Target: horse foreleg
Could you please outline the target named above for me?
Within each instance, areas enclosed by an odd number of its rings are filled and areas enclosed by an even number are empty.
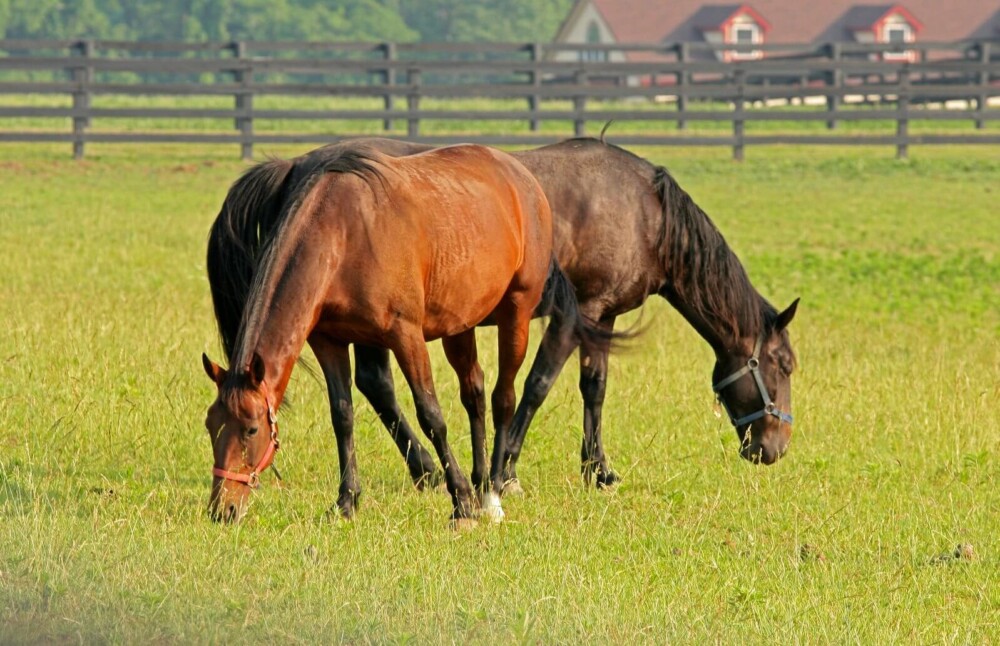
[[[401,412],[395,394],[393,379],[389,359],[389,351],[381,348],[356,344],[354,349],[355,355],[355,378],[358,389],[369,402],[380,419],[387,429],[407,464],[412,479],[418,489],[436,486],[441,478],[441,473],[437,468],[431,455],[423,446]]]
[[[602,410],[605,395],[610,345],[610,341],[599,341],[587,352],[580,352],[580,379],[579,386],[584,402],[584,434],[581,452],[582,474],[585,481],[589,484],[596,473],[598,488],[610,487],[621,479],[610,469],[604,451],[601,432]],[[614,325],[614,318],[601,320],[598,326],[610,333]]]
[[[419,424],[436,449],[444,471],[446,484],[453,501],[452,519],[457,530],[475,523],[471,487],[450,449],[447,439],[447,429],[435,391],[429,357],[421,328],[416,328],[399,332],[390,345],[413,394]]]
[[[351,394],[351,371],[349,351],[347,345],[335,343],[322,337],[310,337],[309,342],[320,364],[326,380],[332,421],[337,442],[341,479],[338,499],[336,505],[339,514],[345,518],[353,517],[361,492],[358,478],[356,460],[353,442],[353,406]]]
[[[488,470],[485,443],[485,421],[486,409],[483,371],[478,361],[475,332],[474,328],[459,335],[443,338],[442,344],[447,358],[459,378],[461,401],[467,412],[470,422],[473,465],[471,476],[473,489],[481,496],[486,492]]]
[[[578,344],[574,337],[572,325],[564,323],[562,319],[554,316],[547,327],[545,333],[525,382],[523,396],[517,407],[509,429],[507,445],[505,452],[503,477],[505,494],[518,493],[522,491],[516,472],[516,466],[527,431],[535,414],[546,398],[566,361]]]

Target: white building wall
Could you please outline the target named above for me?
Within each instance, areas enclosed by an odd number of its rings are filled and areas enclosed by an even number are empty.
[[[599,12],[592,3],[587,3],[576,22],[568,26],[567,36],[562,42],[584,44],[588,42],[587,36],[591,24],[596,24],[599,28],[601,44],[609,44],[617,42],[610,29]],[[579,53],[574,51],[563,51],[555,54],[555,60],[563,62],[579,60]],[[623,52],[611,51],[607,60],[618,62],[627,60]]]

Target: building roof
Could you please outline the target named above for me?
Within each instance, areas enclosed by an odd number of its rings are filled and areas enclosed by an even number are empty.
[[[756,21],[765,32],[770,29],[770,23],[749,5],[745,4],[731,4],[727,5],[702,5],[690,20],[700,31],[721,30],[736,17],[743,14],[748,15]]]
[[[878,24],[891,15],[899,14],[911,24],[916,32],[920,32],[923,28],[923,23],[919,20],[901,4],[892,5],[856,5],[850,8],[831,25],[826,32],[820,35],[820,38],[833,39],[840,37],[850,37],[850,32],[873,30]]]
[[[1000,9],[997,9],[994,13],[987,18],[970,34],[970,38],[985,39],[995,39],[1000,38]]]
[[[881,10],[877,20],[894,7],[902,7],[924,25],[919,38],[924,41],[954,41],[980,37],[1000,38],[1000,17],[996,0],[906,0],[895,5],[883,3],[866,3],[855,0],[753,0],[746,4],[769,22],[771,27],[767,37],[768,43],[804,43],[854,40],[845,19],[853,9],[871,7],[874,14]],[[555,38],[560,41],[572,23],[581,15],[583,6],[592,3],[607,23],[617,42],[630,43],[650,43],[704,40],[700,26],[693,18],[704,7],[724,8],[724,5],[706,5],[705,0],[578,0]]]

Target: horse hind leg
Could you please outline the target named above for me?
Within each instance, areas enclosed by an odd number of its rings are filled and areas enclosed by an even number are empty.
[[[359,390],[370,403],[377,415],[389,432],[406,463],[414,484],[418,490],[433,489],[440,483],[443,474],[437,468],[431,455],[420,442],[400,410],[396,397],[389,359],[389,351],[381,348],[356,344],[354,349],[355,355],[355,380]]]
[[[447,428],[435,392],[429,356],[420,328],[400,332],[391,345],[396,358],[413,394],[419,424],[436,449],[444,471],[446,484],[453,503],[452,523],[455,528],[460,530],[476,525],[471,487],[451,450],[447,440]]]
[[[580,351],[580,375],[579,388],[584,401],[584,434],[581,451],[581,470],[584,481],[589,485],[595,477],[598,489],[610,488],[620,480],[619,476],[611,469],[604,451],[602,437],[602,411],[606,388],[610,341],[600,341],[587,351]],[[600,327],[609,333],[613,330],[614,319],[599,322]]]
[[[483,371],[478,361],[475,329],[473,328],[463,333],[442,339],[442,344],[447,358],[459,378],[461,401],[469,417],[473,460],[473,466],[471,475],[473,489],[482,497],[488,489],[488,469],[485,442],[485,423],[486,409]]]
[[[322,368],[327,385],[332,421],[337,443],[341,478],[336,510],[341,517],[349,519],[353,517],[361,495],[353,439],[353,406],[351,394],[351,375],[350,357],[347,345],[335,343],[321,337],[310,337],[309,342]]]

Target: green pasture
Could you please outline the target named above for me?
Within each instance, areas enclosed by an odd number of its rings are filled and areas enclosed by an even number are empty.
[[[281,487],[268,475],[242,526],[218,526],[205,515],[212,457],[202,419],[215,391],[199,364],[202,351],[220,359],[203,262],[207,230],[230,183],[244,167],[231,147],[92,145],[84,162],[71,162],[65,146],[7,144],[0,154],[0,643],[470,642],[475,643],[990,643],[1000,632],[1000,153],[995,147],[913,148],[909,162],[894,161],[892,148],[752,148],[745,163],[730,162],[728,149],[635,149],[667,167],[724,232],[760,291],[778,306],[803,298],[790,332],[801,366],[792,379],[795,431],[787,458],[766,469],[740,460],[734,431],[712,411],[711,351],[666,303],[656,298],[624,324],[640,320],[648,331],[613,359],[604,413],[605,445],[624,482],[611,493],[587,489],[578,478],[582,414],[573,359],[531,428],[519,470],[527,495],[505,500],[506,522],[457,535],[447,528],[448,496],[414,491],[395,448],[366,403],[355,394],[358,456],[364,492],[355,522],[327,521],[325,513],[335,498],[339,466],[323,387],[300,370],[292,379],[289,408],[282,411]],[[470,469],[468,429],[454,379],[436,342],[432,347],[440,396],[463,467]],[[488,386],[496,369],[493,331],[479,335]],[[259,153],[295,154],[304,148],[260,148]],[[405,410],[413,417],[409,394],[399,389]]]
[[[391,130],[385,130],[383,119],[341,119],[336,117],[336,111],[384,110],[382,98],[277,96],[263,95],[254,98],[254,110],[304,110],[329,111],[333,116],[327,119],[254,119],[254,131],[261,134],[328,134],[332,137],[343,133],[406,136],[406,119],[395,119]],[[424,110],[468,111],[469,118],[459,120],[421,119],[421,133],[454,136],[488,133],[526,135],[573,136],[573,121],[544,119],[537,134],[530,130],[527,101],[518,99],[444,99],[424,98],[419,105]],[[668,119],[678,111],[675,103],[662,103],[645,100],[592,100],[585,105],[588,111],[637,111],[649,114],[648,120],[617,120],[611,134],[626,135],[726,136],[732,134],[732,123],[723,121],[689,120],[685,130],[678,130],[676,122]],[[862,119],[838,122],[836,130],[830,131],[822,118],[806,121],[753,119],[755,114],[782,112],[794,117],[808,112],[823,112],[826,106],[756,106],[750,101],[745,131],[749,135],[803,134],[850,136],[896,134],[896,122],[891,120]],[[194,119],[186,118],[100,117],[93,120],[87,132],[100,133],[143,132],[165,133],[234,134],[233,119],[210,118]],[[96,95],[91,102],[94,108],[158,108],[231,110],[235,104],[232,96],[155,97],[151,96]],[[995,133],[1000,131],[1000,119],[985,120],[983,129],[977,130],[973,120],[914,119],[909,122],[909,132],[914,135]],[[72,119],[51,117],[0,117],[0,131],[72,132]],[[0,107],[73,107],[70,95],[0,96]],[[476,112],[489,111],[525,111],[524,119],[494,120],[475,117]],[[689,103],[688,111],[724,111],[732,109],[729,103],[704,101]],[[542,111],[569,111],[574,108],[570,100],[545,100],[539,105]],[[854,112],[892,109],[893,103],[882,106],[867,104],[845,104],[841,109]],[[604,122],[604,118],[587,121],[588,132],[597,135]],[[395,110],[406,110],[406,98],[396,97]],[[927,109],[928,114],[941,114],[941,109]]]

